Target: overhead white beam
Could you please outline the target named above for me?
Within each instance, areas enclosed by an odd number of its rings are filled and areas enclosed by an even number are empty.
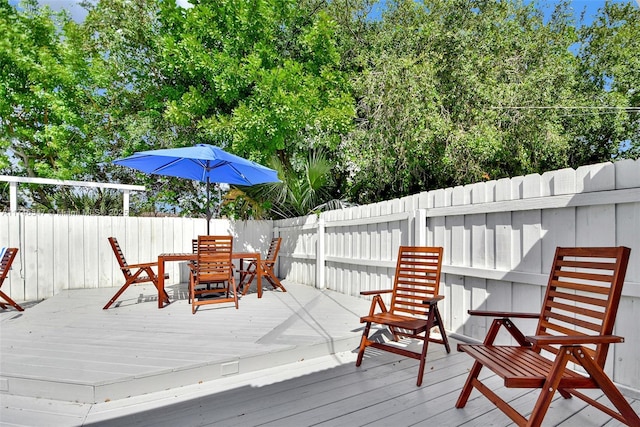
[[[52,185],[77,186],[95,188],[109,188],[123,191],[123,215],[128,217],[129,211],[129,191],[145,191],[145,186],[114,183],[106,183],[51,179],[43,178],[20,177],[0,175],[0,181],[10,182],[10,212],[17,212],[17,184],[22,183]]]

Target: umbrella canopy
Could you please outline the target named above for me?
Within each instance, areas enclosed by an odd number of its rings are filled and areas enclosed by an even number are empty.
[[[198,144],[190,147],[163,149],[138,152],[130,157],[114,160],[114,164],[125,166],[150,174],[154,174],[177,177],[201,181],[207,183],[207,234],[209,234],[209,221],[211,217],[209,208],[210,192],[210,183],[225,183],[234,185],[249,186],[272,182],[280,182],[276,171],[244,158],[231,154],[216,146],[205,144]]]

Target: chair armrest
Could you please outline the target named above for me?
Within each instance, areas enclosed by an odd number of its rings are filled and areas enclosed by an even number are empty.
[[[427,300],[424,300],[423,302],[424,304],[433,305],[442,300],[445,298],[443,295],[437,295],[432,298]]]
[[[619,336],[609,335],[598,335],[594,336],[590,335],[564,336],[554,336],[545,335],[541,336],[527,336],[525,339],[535,345],[550,345],[554,344],[563,345],[599,344],[620,343],[624,342],[624,338]]]
[[[385,293],[392,293],[393,291],[393,289],[388,289],[384,290],[376,290],[362,291],[361,290],[360,295],[366,296],[367,295],[377,295]]]
[[[130,264],[120,268],[123,270],[125,270],[135,268],[140,268],[153,267],[158,265],[158,263],[156,262],[150,262],[148,263]]]
[[[540,313],[529,313],[507,312],[494,311],[476,310],[468,310],[468,314],[471,315],[507,318],[511,317],[518,318],[536,318],[536,319],[540,317]]]

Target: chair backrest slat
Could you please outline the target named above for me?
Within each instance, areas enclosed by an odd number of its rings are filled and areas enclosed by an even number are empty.
[[[124,255],[116,238],[114,237],[109,237],[108,240],[111,246],[120,267],[126,279],[132,276],[130,269],[122,267],[128,267],[128,265]]]
[[[282,238],[278,237],[279,238],[272,238],[267,254],[265,261],[266,260],[275,262],[277,258]]]
[[[438,295],[439,290],[443,247],[401,246],[399,250],[394,281],[394,287],[390,311],[397,314],[428,316],[428,308],[423,301]]]
[[[197,268],[198,272],[197,277],[197,282],[225,281],[230,279],[233,275],[233,265],[231,261],[232,249],[233,240],[231,236],[198,236],[197,261]]]
[[[18,251],[18,248],[7,248],[4,253],[0,261],[0,286],[7,276],[10,269],[13,261]]]
[[[622,290],[630,249],[625,247],[613,247],[609,248],[557,248],[556,254],[544,300],[536,335],[608,335],[612,333]],[[608,343],[590,347],[590,352],[598,364],[603,368],[609,347]],[[557,353],[556,347],[546,346],[538,348]]]
[[[223,236],[209,235],[204,235],[202,236],[198,236],[196,253],[200,254],[201,253],[226,252],[232,253],[232,236],[222,235]]]

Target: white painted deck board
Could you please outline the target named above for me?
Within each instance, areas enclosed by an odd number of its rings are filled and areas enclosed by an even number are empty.
[[[201,307],[194,316],[186,299],[178,299],[162,310],[156,309],[155,288],[148,286],[138,286],[127,291],[117,306],[107,310],[100,309],[116,290],[100,289],[68,291],[31,307],[20,315],[4,310],[0,318],[2,330],[0,373],[8,382],[8,392],[12,393],[12,385],[18,379],[56,383],[102,386],[144,377],[148,380],[155,374],[169,374],[175,377],[177,372],[207,367],[203,380],[216,378],[228,372],[222,370],[223,363],[234,362],[239,366],[231,369],[231,373],[265,368],[274,365],[293,362],[298,359],[352,349],[358,342],[359,313],[366,312],[369,302],[327,291],[322,292],[306,286],[291,284],[294,290],[286,293],[266,291],[262,299],[251,293],[241,298],[240,309],[224,304]],[[109,391],[116,398],[129,396],[126,388],[119,394],[113,385]],[[174,378],[167,378],[168,384],[158,384],[161,390],[170,386]],[[100,398],[88,396],[84,402],[93,403]],[[41,395],[50,398],[65,398],[57,395]],[[150,383],[144,390],[154,391]],[[76,394],[69,399],[79,399]],[[137,299],[129,297],[141,294]]]
[[[10,310],[0,312],[0,388],[9,387],[15,377],[23,378],[17,389],[22,395],[0,390],[0,426],[204,426],[311,425],[334,426],[438,426],[512,425],[509,419],[475,391],[464,409],[453,407],[473,361],[465,354],[456,352],[452,338],[452,354],[446,354],[442,345],[431,343],[422,387],[416,387],[417,361],[369,348],[361,367],[355,367],[355,352],[361,331],[360,316],[368,311],[369,302],[357,298],[287,283],[290,293],[267,291],[261,301],[252,293],[241,299],[240,308],[218,306],[192,314],[186,300],[178,300],[158,311],[151,289],[136,287],[134,293],[149,295],[105,312],[101,308],[114,289],[76,290],[28,308],[22,315]],[[577,400],[556,398],[546,417],[544,426],[618,426],[609,417]],[[482,376],[505,398],[527,414],[531,409],[538,393],[504,388],[500,380],[485,370]],[[69,401],[92,392],[96,401],[81,403]],[[231,363],[231,375],[220,374],[225,363]],[[38,393],[58,395],[57,399],[32,397]],[[640,402],[632,399],[633,408],[640,409]],[[126,392],[128,397],[109,398]],[[399,345],[415,345],[410,340]]]

